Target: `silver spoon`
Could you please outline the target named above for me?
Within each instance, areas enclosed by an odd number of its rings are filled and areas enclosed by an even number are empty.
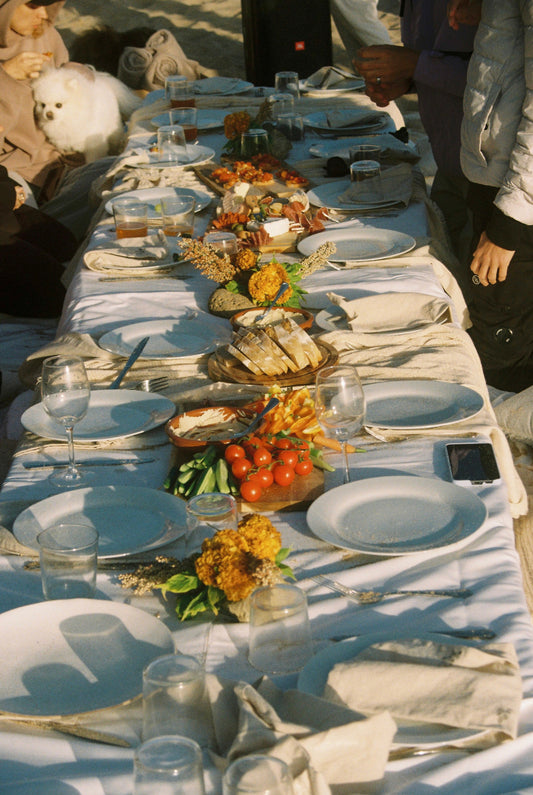
[[[270,305],[260,316],[256,318],[256,324],[262,323],[271,311],[275,306],[280,297],[284,294],[289,287],[289,283],[283,281],[279,288]]]

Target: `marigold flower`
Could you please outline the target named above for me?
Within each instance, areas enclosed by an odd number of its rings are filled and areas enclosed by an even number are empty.
[[[241,271],[245,271],[254,268],[257,263],[258,259],[258,255],[249,249],[242,249],[236,255],[234,263],[236,268]]]
[[[244,132],[248,130],[250,126],[251,118],[247,112],[243,111],[228,114],[224,119],[224,129],[225,137],[230,140],[240,136]]]
[[[281,548],[281,535],[268,518],[257,514],[252,514],[239,522],[238,530],[240,534],[247,542],[251,553],[258,559],[267,559],[273,562],[277,554]]]
[[[248,283],[248,290],[251,298],[258,303],[265,303],[271,301],[275,296],[279,288],[283,282],[289,283],[289,288],[279,300],[279,304],[283,305],[289,301],[293,293],[289,278],[287,272],[280,263],[274,261],[264,265],[256,272],[252,274]]]

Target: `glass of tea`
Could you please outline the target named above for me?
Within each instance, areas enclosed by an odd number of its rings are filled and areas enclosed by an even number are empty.
[[[122,197],[113,200],[113,210],[117,239],[136,237],[145,237],[148,233],[147,214],[148,210],[147,205],[134,198]]]
[[[183,127],[177,124],[159,126],[157,134],[157,146],[159,161],[169,165],[186,165],[190,160]]]
[[[186,142],[191,143],[197,142],[198,131],[197,122],[197,109],[194,107],[183,107],[181,108],[174,108],[169,113],[171,125],[180,125],[183,129]]]
[[[191,107],[195,107],[196,103],[192,84],[182,75],[172,75],[165,78],[165,95],[172,108]]]
[[[182,237],[191,238],[194,230],[195,198],[186,196],[172,196],[161,199],[161,209],[163,221],[163,231],[166,236],[171,237],[181,236]]]

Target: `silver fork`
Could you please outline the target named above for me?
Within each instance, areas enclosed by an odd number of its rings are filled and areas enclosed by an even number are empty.
[[[310,577],[312,580],[348,598],[352,599],[360,604],[374,604],[379,602],[384,598],[390,596],[414,596],[447,597],[465,599],[472,596],[473,592],[469,588],[451,589],[419,589],[380,591],[369,590],[367,591],[353,589],[323,575],[320,574]]]
[[[164,389],[171,385],[173,381],[169,376],[160,376],[149,379],[145,379],[135,385],[135,389],[148,392],[156,392]]]

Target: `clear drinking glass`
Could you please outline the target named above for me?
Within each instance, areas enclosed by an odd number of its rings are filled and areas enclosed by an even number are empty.
[[[305,134],[305,130],[303,118],[301,115],[292,113],[281,113],[277,119],[277,128],[289,141],[300,141],[304,140]]]
[[[135,237],[145,237],[148,233],[148,225],[147,216],[148,210],[147,205],[131,197],[115,198],[112,203],[116,234],[117,239],[121,239]]]
[[[302,669],[313,653],[312,641],[305,593],[295,585],[281,583],[258,588],[252,593],[250,603],[249,660],[253,666],[264,673],[273,674],[288,674]]]
[[[350,166],[350,179],[354,182],[362,182],[380,176],[380,163],[374,160],[359,160],[351,163]]]
[[[214,492],[197,495],[187,501],[186,508],[188,535],[188,550],[191,551],[200,547],[202,542],[206,538],[211,538],[217,530],[226,529],[237,530],[238,520],[238,510],[235,498],[231,495]]]
[[[98,533],[91,525],[64,522],[50,527],[40,533],[37,537],[39,549],[43,594],[46,599],[91,598],[95,596],[97,563]]]
[[[60,469],[50,476],[50,480],[57,486],[64,488],[71,488],[84,485],[87,474],[82,474],[76,465],[73,437],[73,426],[82,419],[88,411],[90,394],[90,385],[83,361],[80,357],[58,355],[45,359],[42,368],[41,389],[42,401],[44,409],[53,419],[57,420],[64,426],[68,443],[69,464],[65,470]]]
[[[183,107],[179,108],[176,108],[169,111],[170,125],[179,125],[183,128],[186,142],[189,143],[194,143],[197,139],[198,135],[197,116],[197,109],[194,107]]]
[[[269,97],[272,117],[274,121],[277,121],[280,115],[288,113],[295,113],[294,95],[289,93],[281,93],[279,94],[274,94]]]
[[[158,128],[157,137],[157,141],[158,159],[171,165],[184,165],[190,161],[188,150],[185,137],[185,133],[182,126],[177,124],[163,125]]]
[[[342,442],[345,460],[344,483],[350,482],[347,444],[349,439],[353,438],[364,424],[365,412],[365,399],[362,385],[356,368],[352,365],[338,365],[324,368],[318,372],[316,379],[315,400],[315,409],[318,421],[326,436],[334,437]]]
[[[189,737],[203,746],[208,746],[213,736],[211,712],[205,684],[205,672],[200,662],[193,656],[181,654],[169,654],[155,659],[143,670],[143,720],[142,739],[146,740],[162,735],[177,734]]]
[[[236,235],[230,232],[211,232],[204,235],[204,242],[214,247],[214,248],[227,254],[231,257],[235,256],[238,252],[238,239]]]
[[[205,795],[201,750],[197,743],[185,737],[177,735],[167,735],[148,740],[136,749],[134,755],[134,778],[133,795]]]
[[[172,108],[189,107],[195,107],[196,104],[192,85],[184,75],[170,75],[165,80],[165,92],[166,98],[169,102]]]
[[[195,210],[196,202],[194,197],[186,197],[172,196],[161,199],[161,208],[163,224],[163,231],[166,236],[173,237],[180,236],[188,238],[192,237],[194,229]]]
[[[300,98],[299,81],[299,76],[297,72],[293,71],[280,71],[275,74],[275,88],[278,93],[292,93],[296,98]]]
[[[225,772],[223,778],[223,795],[293,795],[292,778],[287,764],[281,760],[267,755],[254,754],[234,760]]]
[[[370,160],[377,161],[379,164],[381,157],[381,147],[376,144],[360,144],[349,148],[349,157],[350,163],[363,160]]]
[[[269,153],[270,147],[267,130],[257,128],[253,128],[241,134],[241,156],[246,159],[249,159],[255,155]]]

